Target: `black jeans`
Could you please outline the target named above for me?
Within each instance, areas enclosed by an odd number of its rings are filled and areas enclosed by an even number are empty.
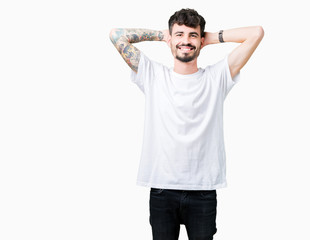
[[[153,240],[177,240],[179,236],[180,224],[185,224],[186,229],[189,240],[212,240],[213,236],[216,232],[216,217],[217,197],[216,190],[172,190],[151,188],[150,193],[150,223],[152,227]]]

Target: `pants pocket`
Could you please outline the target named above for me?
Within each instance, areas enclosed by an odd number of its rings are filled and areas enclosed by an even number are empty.
[[[151,194],[159,195],[163,193],[162,192],[165,190],[163,189],[155,188],[151,188],[150,193],[151,191]]]

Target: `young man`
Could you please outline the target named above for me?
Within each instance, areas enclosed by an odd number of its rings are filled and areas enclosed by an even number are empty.
[[[143,144],[137,181],[138,185],[150,187],[150,223],[152,227],[153,240],[177,240],[179,235],[180,223],[185,225],[189,239],[211,240],[216,232],[216,210],[217,204],[216,189],[226,187],[226,178],[225,151],[223,135],[223,104],[226,96],[239,79],[240,75],[240,70],[246,63],[263,38],[264,32],[262,27],[258,26],[231,29],[214,33],[204,32],[205,19],[192,9],[182,9],[170,17],[169,24],[169,30],[159,31],[143,29],[113,29],[110,34],[111,40],[125,61],[132,69],[132,79],[145,95],[146,106]],[[132,44],[142,41],[164,41],[170,46],[174,61],[174,67],[170,69],[148,58]],[[202,48],[209,44],[214,44],[221,42],[234,42],[241,43],[227,56],[215,64],[202,68],[197,68],[197,59]]]

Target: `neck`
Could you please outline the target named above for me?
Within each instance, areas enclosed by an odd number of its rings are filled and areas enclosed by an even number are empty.
[[[190,62],[182,62],[179,60],[175,58],[174,61],[174,72],[185,75],[190,74],[196,73],[198,71],[197,62],[197,58],[196,58]]]

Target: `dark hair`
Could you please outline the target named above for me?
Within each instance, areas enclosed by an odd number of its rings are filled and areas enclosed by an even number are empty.
[[[170,18],[168,22],[170,35],[172,34],[172,28],[174,24],[183,25],[187,26],[188,27],[196,28],[200,24],[201,36],[204,36],[205,20],[202,16],[198,14],[198,12],[193,9],[186,8],[188,9],[182,9],[174,13]]]

